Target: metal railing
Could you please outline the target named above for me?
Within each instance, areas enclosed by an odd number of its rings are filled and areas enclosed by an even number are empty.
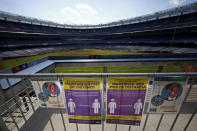
[[[33,124],[28,120],[32,120],[31,116],[34,114],[38,130],[45,130],[49,129],[54,131],[59,129],[60,127],[55,126],[56,122],[54,122],[53,118],[50,113],[52,109],[48,108],[43,109],[46,114],[46,118],[49,122],[47,129],[43,128],[43,124],[40,120],[43,114],[43,111],[39,116],[39,103],[34,90],[31,85],[29,85],[23,89],[23,90],[16,94],[12,92],[15,96],[3,103],[0,107],[1,112],[0,117],[4,126],[4,129],[11,130],[19,130],[24,129],[24,125],[27,129],[33,130]],[[99,128],[97,128],[93,125],[84,125],[85,129],[90,130],[88,131],[95,130],[103,130],[101,131],[107,130],[108,126],[112,126],[114,127],[109,129],[112,130],[118,131],[120,125],[116,124],[113,126],[105,123],[105,114],[106,94],[105,92],[107,87],[107,83],[106,79],[109,77],[147,77],[151,78],[158,77],[187,77],[188,81],[189,87],[183,100],[183,103],[186,101],[192,90],[194,85],[197,84],[196,77],[197,79],[197,73],[78,73],[76,74],[0,74],[0,78],[4,78],[7,82],[10,87],[12,87],[8,89],[12,90],[13,88],[9,82],[8,78],[18,78],[22,79],[43,78],[57,78],[61,81],[63,77],[83,77],[87,78],[92,77],[96,77],[103,78],[103,91],[104,95],[103,100],[103,107],[102,120],[102,124],[95,126]],[[165,117],[169,117],[169,115],[173,115],[174,119],[170,125],[168,130],[172,131],[174,129],[175,131],[177,126],[176,124],[178,120],[182,115],[183,105],[182,103],[179,111],[175,115],[175,113],[171,114],[159,113],[157,114],[144,111],[143,115],[143,119],[141,124],[139,128],[134,126],[124,126],[123,129],[131,131],[134,130],[159,130],[162,128],[162,124],[166,123]],[[69,124],[66,117],[67,113],[66,109],[56,109],[60,116],[59,123],[62,123],[62,127],[61,130],[70,131],[69,126],[71,125],[73,131],[75,125],[76,131],[79,131],[81,126],[80,124]],[[187,118],[189,120],[185,120],[183,125],[178,125],[181,126],[181,130],[187,130],[191,125],[191,123],[194,118],[197,111],[197,106],[194,105],[194,109]],[[155,125],[155,129],[152,128],[150,122],[154,120]],[[155,115],[159,116],[159,119],[152,119],[151,117]],[[195,124],[191,129],[195,129]],[[58,103],[58,98],[57,101]]]
[[[5,130],[20,130],[20,129],[27,121],[30,117],[36,110],[38,107],[38,100],[34,91],[32,87],[30,86],[28,87],[27,87],[20,92],[16,94],[14,94],[14,97],[13,97],[2,104],[0,107],[1,114],[0,115],[1,118],[4,123],[4,127],[1,127]],[[13,88],[9,88],[12,90],[13,90]],[[8,83],[10,84],[9,81]]]

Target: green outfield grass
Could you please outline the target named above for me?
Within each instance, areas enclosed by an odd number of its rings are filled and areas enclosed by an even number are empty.
[[[107,73],[156,73],[158,69],[158,67],[157,66],[153,66],[151,67],[108,67]],[[53,71],[50,72],[52,73],[103,73],[103,68],[101,67],[58,67]],[[164,67],[162,72],[166,72],[170,73],[175,72],[182,72],[180,66],[166,66]]]
[[[55,73],[102,73],[103,72],[103,68],[101,67],[57,67],[56,69],[55,67],[55,72],[52,71],[51,74],[52,72]]]
[[[21,64],[35,60],[41,58],[48,56],[60,56],[79,55],[118,55],[137,54],[141,54],[143,53],[129,52],[124,51],[108,50],[89,49],[78,49],[80,50],[65,51],[40,55],[28,57],[14,59],[2,60],[0,62],[0,66],[4,68],[5,69],[13,67]],[[158,68],[157,66],[153,66],[151,67],[108,67],[108,73],[153,73],[157,72]],[[101,67],[59,67],[52,71],[50,72],[52,73],[103,73],[103,68]],[[164,66],[163,68],[163,72],[182,72],[180,66]]]
[[[48,56],[60,56],[77,55],[119,55],[136,54],[141,54],[143,53],[129,52],[123,51],[109,50],[105,50],[89,49],[78,49],[80,50],[66,51],[52,53],[41,55],[32,56],[28,57],[19,58],[15,59],[1,60],[0,62],[0,66],[4,68],[5,69],[17,66],[18,65],[28,62],[41,58]]]
[[[74,51],[81,52],[94,52],[96,50],[94,49],[79,49]]]
[[[181,67],[179,66],[164,66],[163,68],[163,72],[165,73],[172,72],[170,73],[177,72],[182,72]]]

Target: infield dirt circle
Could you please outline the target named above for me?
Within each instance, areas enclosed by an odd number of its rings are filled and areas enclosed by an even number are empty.
[[[108,50],[92,49],[81,49],[83,50],[71,51],[66,52],[69,54],[76,55],[80,55],[85,54],[92,55],[104,53],[108,52]]]

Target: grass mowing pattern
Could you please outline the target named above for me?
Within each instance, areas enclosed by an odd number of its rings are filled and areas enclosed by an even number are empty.
[[[65,51],[52,53],[41,55],[27,57],[15,59],[3,60],[0,61],[0,65],[5,69],[13,67],[21,64],[35,60],[41,58],[48,56],[64,56],[75,55],[71,53],[77,53],[77,55],[119,55],[138,54],[143,54],[141,53],[131,52],[112,50],[107,50],[89,49],[78,49],[80,50]],[[150,73],[156,73],[158,69],[157,65],[152,67],[109,67],[108,69],[108,73]],[[100,67],[59,67],[55,69],[56,74],[57,73],[102,73],[104,68]],[[182,72],[180,66],[164,66],[162,72]]]
[[[108,73],[156,73],[158,69],[158,66],[155,66],[151,67],[108,67]],[[103,68],[101,67],[57,67],[56,69],[55,67],[55,72],[52,73],[103,73]],[[169,72],[167,73],[178,72],[182,72],[180,66],[165,66],[163,72]]]
[[[146,72],[150,73],[154,73],[157,72],[158,67],[154,66],[152,67],[109,67],[108,70],[109,73],[148,73]]]
[[[58,52],[45,54],[41,55],[26,57],[14,59],[2,60],[0,62],[0,66],[1,66],[5,69],[6,69],[17,66],[18,65],[23,64],[27,62],[28,62],[41,58],[48,56],[64,56],[75,55],[70,53],[73,51],[61,51],[63,52]],[[78,53],[77,54],[77,55],[119,55],[136,54],[141,54],[143,53],[129,52],[124,51],[110,50],[105,50],[89,49],[81,49],[77,50],[72,50]],[[88,52],[85,54],[84,53],[84,52]],[[100,53],[98,52],[101,51]]]
[[[81,52],[94,52],[96,50],[94,49],[79,49],[74,51]]]
[[[178,72],[182,72],[181,67],[179,66],[165,66],[164,65],[163,70],[162,72],[165,73],[172,72],[170,73]]]
[[[58,67],[56,68],[55,69],[55,73],[102,73],[103,72],[103,68],[101,67]]]

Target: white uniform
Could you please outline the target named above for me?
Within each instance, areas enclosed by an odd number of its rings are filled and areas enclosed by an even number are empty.
[[[114,114],[116,107],[116,102],[113,101],[109,102],[108,107],[109,109],[110,107],[110,114]]]
[[[140,101],[136,102],[134,106],[135,112],[135,114],[140,114],[140,110],[142,109],[142,102],[141,101],[139,102]]]
[[[96,101],[92,104],[92,108],[94,108],[94,114],[98,114],[99,112],[100,107],[100,103],[97,101]]]
[[[74,102],[73,101],[69,101],[68,104],[69,109],[70,107],[70,112],[73,113],[76,111],[74,110],[76,106]]]

